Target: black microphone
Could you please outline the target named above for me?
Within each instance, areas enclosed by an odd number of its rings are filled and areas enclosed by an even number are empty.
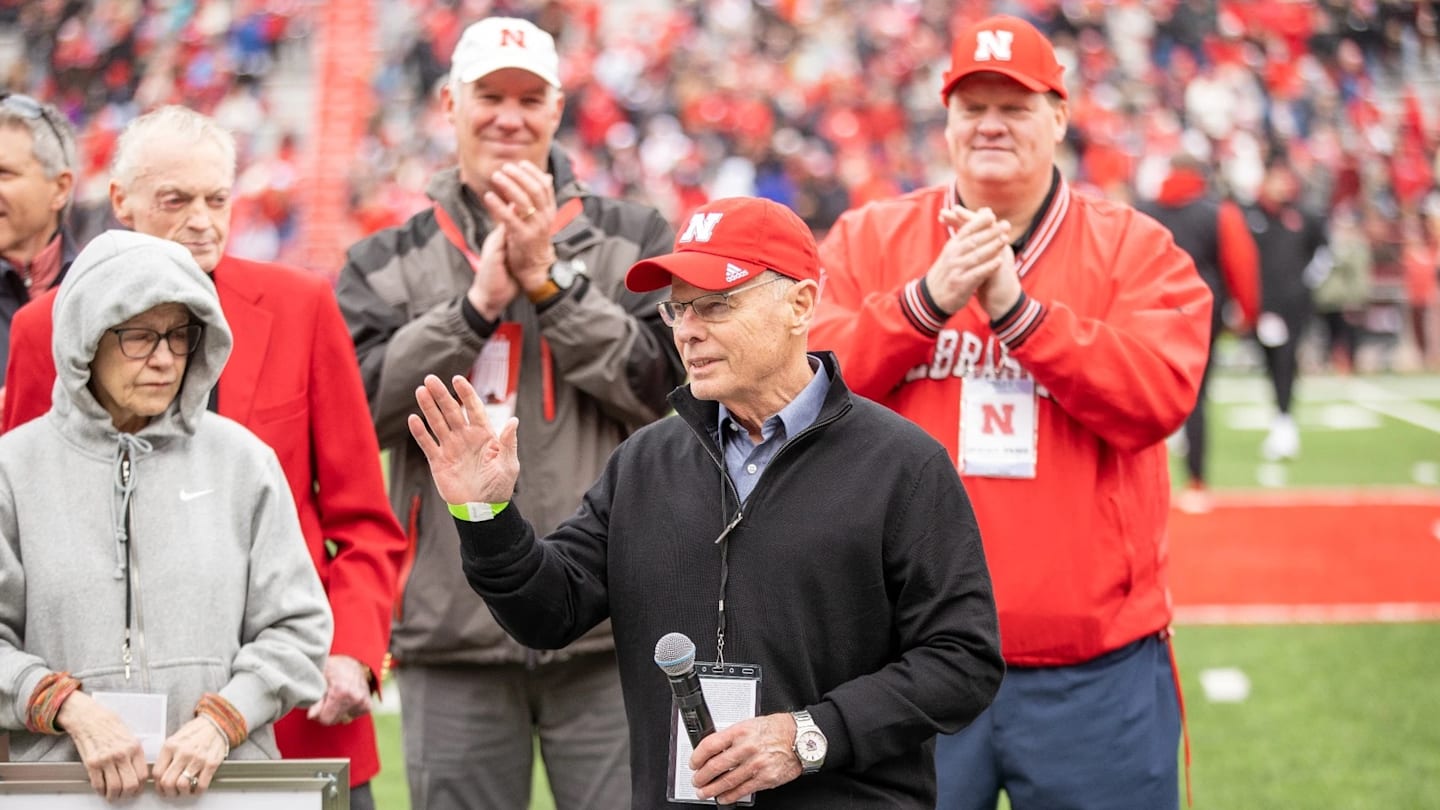
[[[686,635],[676,632],[665,635],[658,641],[655,650],[655,662],[666,674],[685,727],[693,747],[698,747],[702,739],[715,732],[713,718],[706,703],[699,677],[694,671],[695,645]]]
[[[693,748],[698,746],[704,738],[715,732],[714,722],[703,693],[700,679],[694,669],[696,648],[693,642],[682,633],[673,632],[663,636],[656,644],[654,661],[666,674],[676,703]],[[716,803],[720,807],[734,807],[730,805]]]

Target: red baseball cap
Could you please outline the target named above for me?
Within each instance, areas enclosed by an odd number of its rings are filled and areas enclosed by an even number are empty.
[[[627,272],[625,284],[633,292],[646,292],[669,286],[674,276],[703,290],[724,291],[753,279],[768,269],[798,280],[820,279],[820,270],[816,242],[808,226],[789,208],[767,199],[751,197],[735,197],[711,201],[695,210],[684,230],[677,236],[674,252],[637,262]]]
[[[1059,64],[1052,45],[1044,35],[1029,23],[1016,17],[1000,15],[987,18],[962,30],[952,45],[952,65],[945,78],[941,93],[942,101],[948,102],[949,95],[960,80],[974,73],[991,72],[1009,77],[1034,92],[1055,91],[1061,98],[1069,99],[1063,80],[1064,67]]]

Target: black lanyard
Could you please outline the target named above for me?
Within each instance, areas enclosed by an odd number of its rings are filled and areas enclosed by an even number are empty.
[[[724,665],[724,651],[726,627],[725,602],[725,596],[728,579],[728,544],[727,539],[729,535],[742,519],[744,515],[742,506],[714,542],[720,546],[720,585],[718,603],[717,631],[716,635],[717,645],[717,664]],[[731,483],[726,475],[726,483]]]

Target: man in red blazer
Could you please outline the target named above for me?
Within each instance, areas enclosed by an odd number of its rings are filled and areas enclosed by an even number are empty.
[[[280,753],[287,758],[349,758],[353,808],[374,807],[367,784],[380,768],[369,709],[371,692],[378,687],[388,641],[397,570],[407,542],[386,500],[375,438],[352,344],[330,287],[324,278],[284,267],[224,256],[235,171],[234,139],[210,119],[182,107],[166,107],[133,121],[118,143],[110,189],[111,203],[119,222],[138,231],[182,243],[214,280],[224,314],[234,334],[234,350],[222,374],[212,408],[246,426],[274,449],[285,471],[314,562],[327,591],[335,619],[335,636],[325,670],[328,691],[318,704],[292,713],[275,724]],[[20,310],[13,322],[11,358],[6,377],[4,431],[43,414],[49,409],[56,375],[51,350],[53,290]]]

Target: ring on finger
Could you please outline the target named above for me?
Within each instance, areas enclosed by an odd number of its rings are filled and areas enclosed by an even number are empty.
[[[527,220],[537,212],[537,207],[531,206],[525,213],[521,214],[521,220]]]
[[[182,771],[181,776],[185,778],[188,782],[192,791],[198,787],[199,779],[197,775],[189,773],[188,771]]]

